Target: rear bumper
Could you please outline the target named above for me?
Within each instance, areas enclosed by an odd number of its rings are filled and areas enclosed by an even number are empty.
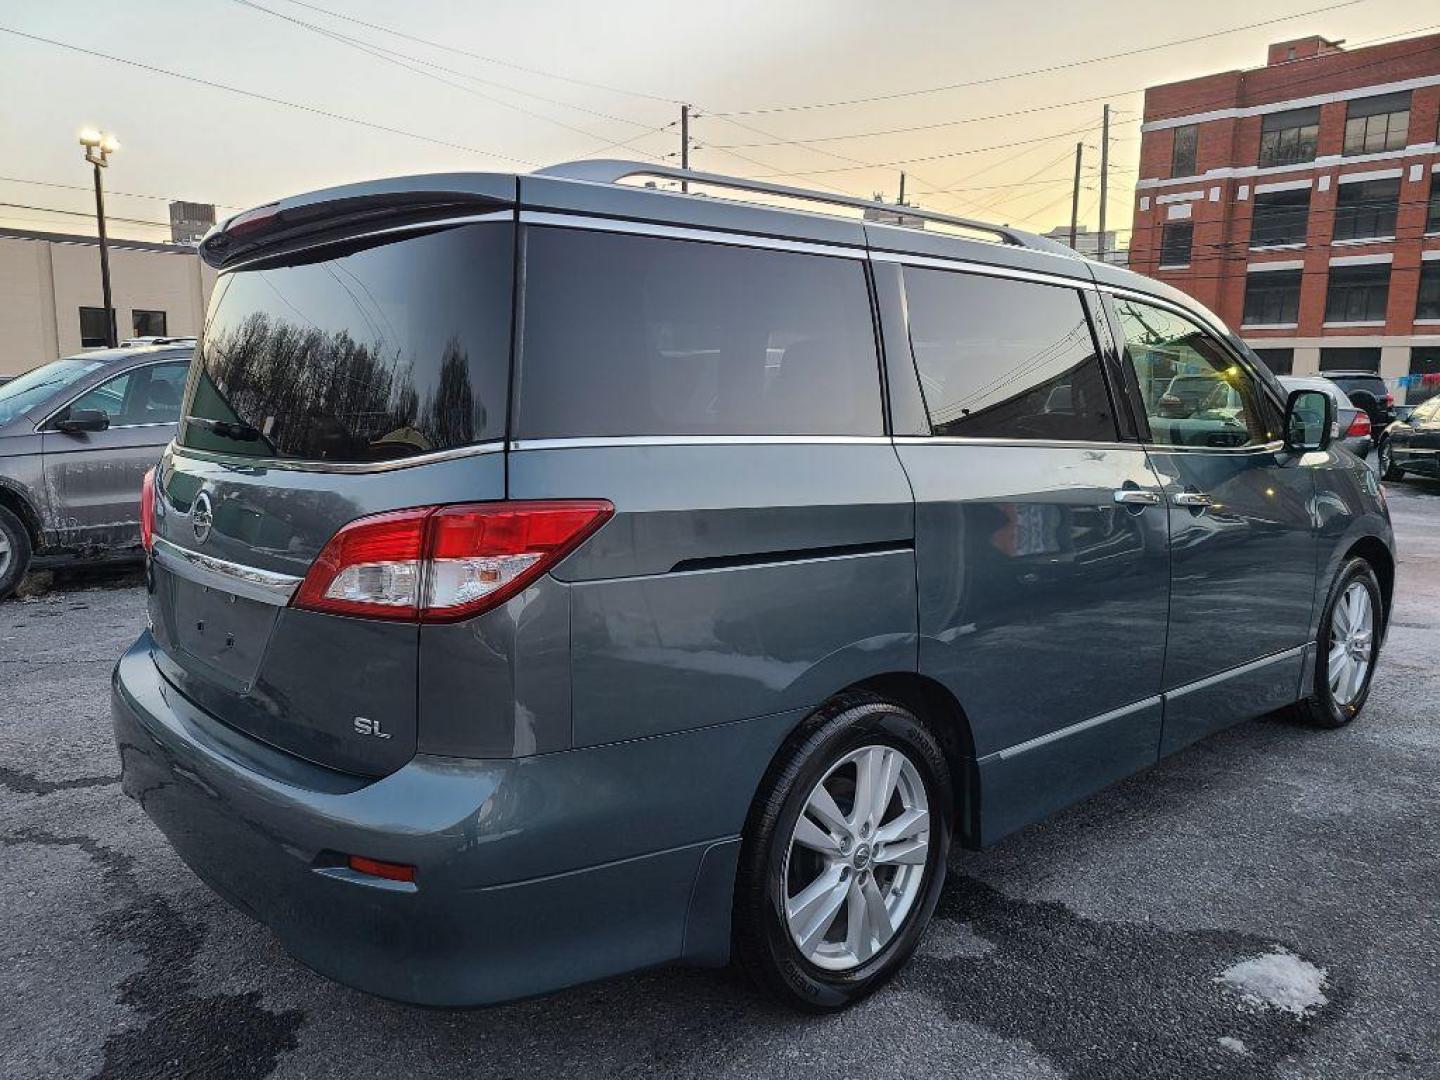
[[[728,916],[739,825],[728,835],[708,832],[737,811],[723,804],[686,817],[667,804],[675,785],[629,784],[631,771],[656,768],[655,747],[605,747],[517,760],[487,761],[420,756],[384,779],[368,783],[297,760],[227,729],[186,700],[158,674],[147,633],[120,659],[113,677],[112,708],[126,794],[139,802],[187,865],[224,897],[271,928],[289,952],[322,974],[377,995],[432,1006],[480,1005],[538,993],[678,958],[723,964],[728,952]],[[362,877],[343,867],[348,853],[417,866],[413,885]],[[689,758],[707,748],[676,746],[666,752]]]

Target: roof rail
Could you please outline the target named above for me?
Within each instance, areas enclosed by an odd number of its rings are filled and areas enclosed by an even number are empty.
[[[1080,259],[1074,250],[1052,239],[1012,227],[905,205],[895,204],[853,196],[771,183],[761,180],[618,159],[592,159],[566,162],[536,170],[533,175],[597,183],[614,184],[631,177],[651,177],[688,182],[864,210],[872,210],[951,225],[996,236],[1005,243]]]

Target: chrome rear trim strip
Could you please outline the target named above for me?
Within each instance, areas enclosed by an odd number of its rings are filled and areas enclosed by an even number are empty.
[[[251,468],[339,474],[361,474],[378,473],[423,466],[434,463],[501,452],[506,448],[502,440],[489,442],[428,453],[395,460],[378,462],[353,462],[306,461],[266,458],[222,453],[183,446],[172,441],[168,450],[177,457],[214,462],[233,468]]]
[[[171,573],[200,585],[278,607],[287,606],[303,579],[297,576],[263,570],[220,559],[183,548],[157,536],[153,541],[152,556],[154,561]]]

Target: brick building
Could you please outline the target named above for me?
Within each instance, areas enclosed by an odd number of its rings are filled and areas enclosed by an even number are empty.
[[[1130,259],[1131,268],[1171,283],[1214,309],[1278,371],[1373,370],[1385,377],[1400,401],[1417,401],[1440,392],[1440,45],[1440,34],[1354,49],[1314,36],[1271,45],[1266,67],[1221,73],[1150,88],[1146,91]]]

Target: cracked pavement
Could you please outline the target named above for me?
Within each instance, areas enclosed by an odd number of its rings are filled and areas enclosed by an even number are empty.
[[[182,866],[136,805],[121,796],[108,716],[108,670],[145,621],[134,573],[85,578],[39,600],[0,604],[0,902],[8,932],[0,943],[0,1077],[348,1077],[396,1072],[412,1077],[545,1077],[565,1073],[623,1077],[942,1076],[957,1078],[1440,1077],[1440,592],[1440,482],[1387,484],[1401,552],[1397,603],[1372,696],[1359,722],[1340,732],[1316,732],[1269,718],[1241,724],[982,854],[958,853],[935,921],[913,965],[877,997],[838,1017],[803,1018],[769,1005],[732,972],[663,969],[484,1011],[426,1011],[377,1000],[327,982],[288,958],[265,930],[230,909]],[[1326,972],[1325,1002],[1302,1016],[1249,1003],[1219,978],[1230,966],[1281,948]]]

